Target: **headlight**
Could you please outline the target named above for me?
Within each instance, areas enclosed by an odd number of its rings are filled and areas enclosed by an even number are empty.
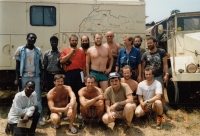
[[[186,69],[188,73],[195,73],[197,70],[197,66],[195,64],[191,63],[192,64],[187,65]]]

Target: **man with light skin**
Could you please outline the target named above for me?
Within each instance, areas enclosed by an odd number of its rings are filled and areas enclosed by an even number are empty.
[[[122,83],[124,83],[128,84],[132,91],[133,99],[134,103],[135,101],[137,105],[138,100],[136,95],[136,91],[138,86],[138,82],[134,81],[136,80],[131,79],[132,72],[131,71],[131,67],[127,65],[122,68],[122,72],[123,78],[121,80]]]
[[[47,95],[48,105],[51,112],[51,113],[50,117],[55,129],[59,128],[60,124],[59,125],[62,115],[63,112],[65,116],[67,116],[70,121],[69,126],[69,131],[71,131],[71,133],[75,134],[77,133],[77,129],[73,126],[73,124],[76,114],[77,106],[76,99],[75,95],[70,86],[68,86],[64,85],[64,80],[65,76],[61,74],[56,74],[54,77],[54,81],[55,87],[49,91]],[[70,101],[69,102],[68,97],[70,97]]]
[[[125,118],[127,123],[128,128],[129,127],[131,126],[131,122],[134,114],[135,105],[133,102],[132,91],[129,86],[125,83],[121,83],[121,79],[119,74],[117,72],[113,72],[109,74],[109,83],[111,86],[106,89],[104,93],[105,103],[106,108],[106,112],[103,116],[102,119],[104,123],[108,125],[110,123],[114,122],[116,118]]]
[[[98,116],[98,123],[101,123],[101,120],[104,113],[104,100],[103,91],[99,88],[95,86],[94,85],[95,81],[95,77],[91,75],[89,75],[85,77],[85,83],[86,87],[81,88],[78,93],[79,94],[80,106],[81,115],[83,116],[83,120],[80,126],[80,128],[83,128],[85,126],[86,122],[86,118],[89,117],[89,118]]]
[[[152,111],[157,113],[158,115],[156,129],[161,129],[162,127],[162,121],[163,109],[161,100],[162,90],[162,86],[160,82],[154,79],[154,73],[152,68],[150,67],[146,67],[145,72],[145,78],[147,79],[139,83],[138,88],[136,94],[138,95],[138,99],[140,104],[136,109],[135,111],[135,115],[138,117],[145,115],[145,113],[151,112]]]
[[[103,44],[103,45],[109,49],[112,54],[113,58],[113,65],[111,71],[111,72],[115,72],[115,66],[118,55],[118,53],[121,48],[119,44],[115,42],[114,41],[114,33],[112,31],[108,31],[108,33],[107,31],[105,35],[107,42]],[[111,61],[108,61],[108,65],[109,63]]]
[[[84,34],[81,38],[81,45],[80,50],[81,48],[84,52],[86,56],[86,53],[88,49],[90,46],[90,44],[89,37],[85,35]]]
[[[162,90],[164,93],[164,83],[167,83],[169,74],[168,73],[167,55],[166,51],[163,49],[161,49],[156,47],[157,41],[155,37],[152,36],[147,38],[147,46],[149,50],[144,53],[142,57],[142,69],[144,72],[145,67],[152,67],[154,70],[154,78],[159,81],[162,85]],[[164,113],[166,114],[167,109],[164,94],[162,94],[161,98],[163,106]],[[164,71],[164,75],[163,77],[163,73]],[[142,73],[144,73],[143,71]]]
[[[138,81],[139,83],[142,79],[141,74],[141,59],[140,52],[137,48],[133,47],[133,37],[129,35],[125,35],[124,38],[124,42],[125,48],[123,48],[119,51],[117,60],[116,65],[116,72],[119,72],[122,77],[122,69],[125,65],[129,65],[132,69],[132,73],[133,73],[131,78]]]
[[[143,48],[141,48],[142,39],[141,36],[138,35],[134,37],[134,42],[133,43],[135,48],[139,49],[140,51],[140,52],[141,58],[144,53],[145,52],[147,51]]]
[[[113,63],[113,58],[111,53],[108,48],[107,48],[104,46],[102,46],[102,38],[103,38],[101,34],[95,34],[94,37],[94,46],[90,47],[87,51],[86,58],[86,74],[89,75],[89,74],[95,76],[96,80],[95,82],[95,86],[98,86],[98,82],[99,83],[101,88],[103,91],[103,93],[108,86],[108,83],[107,74],[109,74],[111,70]],[[109,66],[110,67],[106,68],[106,65],[108,61],[109,59],[110,61]]]

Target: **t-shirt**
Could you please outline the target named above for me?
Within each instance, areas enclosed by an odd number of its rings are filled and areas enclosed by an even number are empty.
[[[146,67],[149,66],[153,68],[154,68],[155,71],[154,76],[155,77],[162,75],[163,71],[163,63],[162,59],[166,56],[167,56],[167,54],[165,50],[164,49],[160,49],[158,48],[156,52],[152,53],[151,53],[148,51],[145,52],[142,57],[142,61],[145,61],[146,63]]]
[[[113,86],[108,87],[105,91],[104,93],[104,97],[106,100],[110,100],[111,104],[111,105],[117,102],[123,101],[127,99],[127,95],[132,94],[132,91],[128,85],[129,84],[123,83],[122,82],[120,88],[118,92],[114,92],[113,88],[111,87]],[[124,106],[119,105],[116,109],[118,111],[123,110]]]
[[[27,53],[26,58],[24,70],[26,72],[30,72],[28,71],[33,72],[35,71],[34,58],[34,49],[30,50],[31,49],[26,48],[26,55]]]
[[[83,67],[85,67],[85,63],[86,61],[84,51],[79,48],[77,50],[76,48],[75,54],[71,57],[70,61],[73,62],[68,66],[67,67],[65,70],[66,71],[70,70],[79,69],[83,70]],[[64,49],[63,49],[60,56],[60,60],[63,56],[65,56],[70,53],[71,49],[68,47]]]
[[[160,82],[156,80],[154,80],[154,81],[149,87],[146,83],[146,80],[145,80],[141,82],[140,82],[138,86],[136,94],[138,95],[142,95],[143,97],[144,102],[146,100],[148,100],[152,98],[157,94],[162,94],[162,86]]]

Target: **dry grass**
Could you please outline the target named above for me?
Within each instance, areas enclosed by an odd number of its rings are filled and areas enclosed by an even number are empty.
[[[89,124],[83,129],[79,130],[79,131],[78,135],[83,136],[178,136],[176,135],[183,136],[199,136],[200,120],[200,110],[195,110],[186,111],[182,109],[175,110],[169,107],[168,116],[169,114],[170,119],[174,119],[172,120],[167,120],[163,124],[163,126],[161,130],[157,130],[155,129],[156,121],[156,115],[152,114],[153,115],[149,115],[145,118],[134,118],[132,122],[132,126],[130,130],[126,130],[125,123],[123,120],[117,120],[114,127],[113,131],[109,130],[105,130],[100,126],[98,126],[96,121],[95,120],[91,120]],[[68,132],[68,121],[62,121],[61,123],[61,127],[57,130],[56,130],[52,128],[52,124],[50,121],[46,121],[46,125],[44,126],[38,126],[36,131],[36,135],[39,136],[61,136],[70,135]],[[0,136],[5,136],[6,134],[4,132],[5,126],[7,122],[7,115],[9,111],[10,107],[10,104],[6,107],[2,104],[6,102],[11,103],[10,99],[9,101],[4,101],[0,103]],[[79,120],[77,118],[75,121],[75,125],[78,129],[79,124]],[[46,108],[45,108],[43,114],[47,113],[45,112]]]

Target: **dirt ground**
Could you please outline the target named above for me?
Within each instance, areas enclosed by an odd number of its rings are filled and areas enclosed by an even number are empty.
[[[98,126],[96,120],[93,119],[89,121],[89,124],[83,129],[78,129],[78,134],[76,135],[83,136],[175,136],[179,135],[184,136],[200,136],[199,130],[200,126],[200,110],[198,109],[192,109],[191,107],[187,107],[180,109],[174,109],[169,106],[168,105],[169,109],[167,113],[168,116],[163,125],[161,130],[157,130],[155,129],[156,121],[156,115],[152,114],[150,114],[144,117],[140,118],[133,118],[132,125],[131,129],[127,130],[125,128],[125,122],[122,120],[116,120],[116,122],[114,128],[113,125],[115,124],[111,124],[110,127],[114,129],[112,130],[104,130],[102,126]],[[36,136],[60,136],[73,135],[68,132],[68,123],[70,122],[62,120],[60,128],[56,130],[52,128],[52,124],[49,119],[49,121],[45,121],[47,125],[43,126],[38,125],[37,129],[36,130]],[[0,90],[0,134],[1,136],[5,136],[6,134],[4,133],[6,122],[7,124],[7,115],[9,111],[11,105],[12,99],[5,99],[6,95],[5,91],[2,95],[2,92]],[[46,114],[46,104],[44,103],[43,119],[45,118]],[[76,118],[75,123],[75,127],[78,128],[80,120]],[[15,93],[16,92],[11,93],[10,91],[8,96],[12,97]]]

